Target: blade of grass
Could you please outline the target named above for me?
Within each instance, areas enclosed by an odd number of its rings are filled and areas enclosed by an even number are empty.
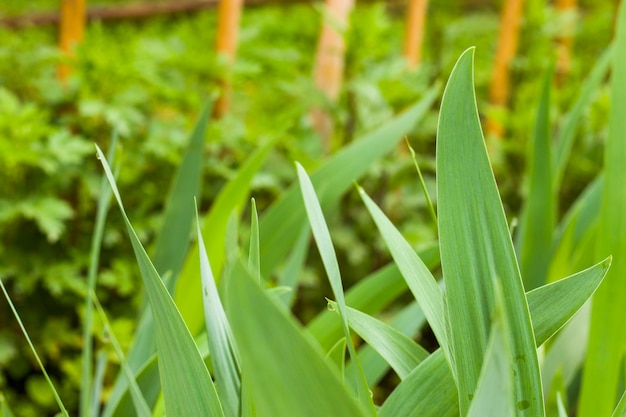
[[[87,283],[87,294],[85,298],[85,309],[82,333],[83,347],[81,358],[81,385],[79,409],[79,415],[85,417],[89,416],[96,417],[97,415],[93,413],[92,399],[93,391],[93,340],[92,336],[93,326],[93,307],[89,296],[89,292],[94,291],[96,286],[97,275],[99,264],[99,260],[106,218],[110,207],[111,196],[112,194],[110,189],[107,185],[106,177],[102,175],[100,184],[94,232],[92,236]],[[112,165],[113,163],[117,141],[117,134],[113,133],[109,149],[107,159]]]
[[[407,291],[407,285],[396,265],[389,264],[359,281],[346,292],[346,304],[367,314],[376,314],[399,296]],[[316,316],[307,326],[312,335],[317,339],[323,349],[329,349],[342,335],[341,321],[336,314],[325,309]],[[433,268],[439,264],[439,254],[438,245],[434,244],[426,247],[418,252],[418,256],[423,260],[427,268]]]
[[[100,402],[102,397],[106,367],[108,362],[108,356],[106,350],[100,350],[96,358],[96,364],[95,368],[94,381],[92,393],[91,409],[90,411],[92,416],[99,416],[99,413],[101,406]]]
[[[239,214],[247,199],[252,179],[261,167],[278,140],[278,136],[270,140],[251,155],[237,171],[235,175],[220,192],[204,220],[202,227],[202,234],[206,237],[211,236],[211,239],[206,239],[206,250],[216,277],[220,277],[225,259],[225,248],[224,244],[228,221],[234,210]],[[197,261],[199,254],[197,243],[190,249],[175,289],[174,297],[179,310],[192,334],[198,334],[203,327],[202,296],[197,280],[200,275],[200,268]],[[266,235],[261,229],[261,235]]]
[[[240,369],[237,356],[237,352],[230,327],[226,317],[207,255],[198,217],[196,210],[198,245],[204,307],[204,313],[211,361],[222,405],[226,417],[238,417],[241,400],[240,395],[241,386]]]
[[[347,344],[345,338],[341,338],[328,352],[326,355],[326,359],[328,359],[330,363],[334,364],[338,369],[343,381],[345,378],[345,363]]]
[[[561,183],[574,141],[577,126],[579,125],[583,112],[589,104],[598,90],[600,85],[608,73],[612,61],[614,46],[610,45],[602,54],[597,61],[590,74],[582,85],[579,96],[570,112],[568,112],[556,138],[556,142],[557,146],[553,156],[552,170],[553,190],[556,193],[560,188]]]
[[[546,282],[551,256],[552,236],[555,220],[556,195],[552,191],[550,136],[550,93],[554,72],[554,64],[552,64],[544,79],[537,111],[534,133],[528,155],[528,165],[527,176],[529,180],[529,192],[525,199],[518,230],[515,248],[518,254],[520,271],[526,290],[532,290]]]
[[[444,298],[443,294],[435,279],[425,264],[415,252],[411,246],[368,195],[359,186],[358,190],[367,209],[377,226],[396,264],[400,270],[408,286],[421,308],[446,356],[449,363],[453,368],[453,356],[448,338]]]
[[[341,276],[337,259],[328,228],[325,221],[320,204],[317,198],[312,184],[305,170],[300,164],[296,163],[299,182],[305,207],[314,238],[318,248],[328,279],[337,302],[338,309],[351,360],[356,366],[354,375],[358,397],[364,407],[370,409],[370,414],[375,416],[376,412],[355,348],[351,338],[348,322],[345,299]]]
[[[621,397],[613,413],[612,412],[612,417],[626,417],[626,392],[624,392]]]
[[[254,197],[251,200],[251,229],[249,249],[249,258],[248,262],[251,270],[256,272],[259,280],[261,279],[260,268],[259,230],[258,221],[258,215],[256,207],[256,203]]]
[[[231,274],[226,276],[225,306],[239,350],[243,376],[249,383],[249,387],[258,415],[277,417],[326,417],[330,416],[363,417],[370,414],[365,412],[343,383],[337,370],[328,363],[316,342],[302,329],[277,300],[264,292],[242,262],[237,262]]]
[[[135,408],[138,417],[151,417],[152,414],[144,398],[142,393],[135,380],[135,377],[125,358],[123,351],[114,333],[106,314],[99,301],[94,291],[91,291],[89,295],[90,299],[94,304],[106,331],[111,343],[120,362],[123,371],[128,381],[130,387],[130,391]]]
[[[347,314],[350,327],[370,345],[378,351],[386,360],[398,375],[402,380],[420,363],[428,357],[429,353],[413,340],[392,327],[373,317],[354,309],[347,307]],[[336,303],[331,302],[332,306]]]
[[[626,344],[623,319],[626,312],[626,224],[626,187],[624,187],[624,166],[626,166],[626,116],[626,62],[623,58],[626,53],[626,3],[621,2],[618,13],[614,57],[612,69],[611,92],[611,105],[609,117],[609,131],[604,153],[604,181],[600,216],[596,247],[596,256],[606,256],[612,253],[615,257],[611,270],[595,295],[592,305],[588,350],[583,375],[579,407],[579,417],[586,417],[610,414],[614,408],[618,391],[620,370],[616,364],[622,363]]]
[[[442,266],[446,289],[448,318],[458,386],[461,415],[465,415],[475,391],[487,346],[492,314],[494,310],[494,293],[491,277],[496,276],[504,292],[506,318],[511,346],[510,354],[514,365],[515,400],[518,405],[518,414],[539,417],[544,415],[543,395],[534,335],[527,303],[505,215],[488,157],[477,110],[473,84],[473,47],[461,54],[451,74],[443,96],[437,134],[437,184],[439,231]]]
[[[557,393],[557,403],[558,413],[558,417],[568,417],[568,413],[567,412],[561,396],[560,393]]]
[[[290,291],[285,293],[281,298],[286,306],[291,307],[295,299],[298,276],[303,268],[305,263],[309,248],[310,234],[310,228],[308,223],[301,231],[294,245],[292,252],[286,262],[285,266],[278,279],[278,285],[293,289]]]
[[[147,292],[155,324],[155,338],[159,360],[159,373],[167,414],[171,417],[204,416],[224,416],[214,385],[192,337],[165,286],[141,244],[126,214],[111,171],[100,149],[96,146],[97,152],[127,227],[131,242]]]
[[[410,154],[417,172],[419,180],[421,187],[426,199],[427,205],[429,209],[429,212],[436,227],[438,223],[436,213],[431,199],[428,191],[420,168],[416,158],[416,154],[414,150],[411,146],[407,138],[405,138],[408,149],[409,147]]]
[[[21,330],[24,335],[31,350],[53,394],[55,400],[64,417],[70,417],[61,399],[40,358],[35,349],[33,344],[17,311],[3,283],[2,279],[0,279],[0,286],[5,297],[16,319]]]
[[[329,159],[311,174],[311,180],[315,189],[319,192],[318,198],[322,207],[327,208],[336,202],[350,187],[353,183],[366,173],[372,163],[397,147],[397,143],[412,129],[415,124],[425,116],[438,96],[439,87],[436,86],[425,94],[422,100],[380,128],[347,146]],[[298,188],[294,185],[282,195],[280,199],[267,210],[260,220],[260,234],[264,237],[260,247],[262,263],[261,267],[262,276],[269,277],[292,247],[302,226],[306,224],[306,214],[301,202]]]

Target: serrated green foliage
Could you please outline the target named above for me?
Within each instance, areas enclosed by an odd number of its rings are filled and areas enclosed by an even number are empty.
[[[202,415],[210,417],[223,417],[224,415],[212,381],[193,339],[165,286],[142,246],[126,214],[112,174],[100,149],[95,147],[127,227],[128,232],[148,296],[155,324],[155,338],[159,360],[159,374],[168,417],[184,417],[192,415]],[[188,401],[191,397],[195,401]]]
[[[626,304],[626,194],[624,183],[624,167],[626,163],[626,116],[626,62],[623,58],[626,54],[626,4],[621,2],[617,16],[617,26],[611,84],[611,103],[608,138],[604,148],[603,189],[598,233],[596,237],[595,252],[597,257],[614,256],[613,265],[605,280],[596,293],[592,306],[589,342],[582,383],[579,408],[579,417],[587,417],[610,414],[614,409],[619,382],[620,367],[615,365],[623,362],[626,343],[623,320]]]
[[[544,415],[543,394],[533,331],[525,295],[506,219],[488,158],[477,111],[473,87],[473,50],[469,49],[460,57],[451,74],[442,99],[437,136],[437,184],[439,231],[442,267],[446,287],[447,307],[458,387],[461,415],[465,415],[474,394],[487,345],[494,305],[493,276],[499,281],[507,301],[504,306],[511,347],[510,358],[514,368],[515,401],[519,404],[518,415],[538,417]]]
[[[286,417],[326,417],[334,415],[345,417],[363,417],[368,415],[360,406],[350,391],[342,382],[339,374],[324,357],[317,344],[288,314],[278,301],[273,299],[261,289],[253,276],[242,263],[238,262],[227,277],[225,303],[228,316],[240,354],[243,378],[249,382],[248,387],[259,416]]]
[[[303,167],[298,162],[296,164],[299,182],[306,211],[313,235],[323,263],[326,274],[337,302],[338,311],[342,322],[342,326],[351,360],[355,364],[354,375],[357,394],[359,399],[365,408],[370,408],[370,415],[377,415],[374,407],[358,356],[350,335],[344,291],[338,263],[331,237],[312,183]]]
[[[527,160],[527,175],[529,182],[529,190],[521,216],[516,243],[520,271],[526,290],[531,290],[545,283],[551,257],[552,236],[555,220],[555,197],[552,186],[550,127],[550,93],[554,71],[554,64],[546,74],[542,87],[538,106],[534,132]]]

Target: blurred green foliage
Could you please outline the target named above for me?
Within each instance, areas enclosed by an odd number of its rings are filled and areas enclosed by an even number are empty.
[[[76,409],[80,379],[80,327],[90,240],[101,171],[94,157],[94,142],[105,148],[113,131],[121,135],[122,167],[118,181],[131,219],[144,245],[150,247],[160,222],[163,196],[203,100],[218,93],[217,80],[227,69],[213,51],[216,16],[213,10],[188,15],[152,18],[139,22],[91,23],[71,65],[74,71],[66,89],[56,79],[56,65],[66,59],[56,49],[56,28],[0,29],[0,276],[6,281],[27,328],[69,408]],[[479,100],[486,100],[498,30],[499,2],[457,0],[431,3],[427,23],[423,62],[419,69],[408,72],[402,59],[403,9],[400,4],[371,3],[356,6],[347,35],[345,85],[338,103],[329,103],[314,87],[310,76],[321,17],[320,8],[311,4],[249,8],[243,15],[238,58],[233,71],[233,110],[223,119],[210,125],[206,143],[205,185],[199,203],[205,209],[263,136],[280,136],[280,143],[252,184],[260,212],[295,178],[292,162],[296,158],[310,170],[323,159],[320,143],[307,116],[312,106],[324,107],[335,120],[334,150],[378,125],[417,99],[444,74],[448,74],[458,55],[470,45],[477,45],[475,82]],[[528,1],[519,53],[512,68],[513,96],[507,116],[490,114],[487,103],[478,103],[488,116],[503,117],[508,131],[504,143],[504,157],[494,166],[508,214],[518,212],[523,192],[523,156],[531,130],[542,74],[552,59],[554,37],[562,22],[545,1]],[[402,150],[377,164],[363,184],[412,244],[434,241],[435,232],[408,153]],[[98,293],[113,319],[114,330],[126,348],[133,334],[140,290],[134,258],[118,214],[111,215],[105,234]],[[0,389],[18,416],[48,415],[55,408],[32,358],[26,354],[25,344],[4,303],[0,305]],[[383,244],[353,191],[328,217],[346,282],[350,284],[389,260]],[[581,1],[571,72],[553,93],[554,123],[570,106],[583,79],[612,36],[613,1]],[[562,198],[565,209],[598,170],[606,129],[608,92],[601,88],[592,107],[586,112],[567,173]],[[437,116],[434,110],[410,138],[429,188],[434,196],[434,142]],[[297,307],[299,315],[306,318],[326,304],[315,273],[321,266],[312,258]],[[57,7],[58,1],[11,1],[3,2],[1,13],[9,15]],[[100,326],[93,333],[100,340]]]

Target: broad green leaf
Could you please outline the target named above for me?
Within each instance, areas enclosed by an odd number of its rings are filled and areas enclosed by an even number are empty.
[[[346,294],[346,304],[367,314],[376,314],[399,296],[407,291],[407,285],[396,265],[390,264],[365,277],[348,290]],[[323,349],[328,349],[342,336],[341,322],[336,314],[325,309],[309,323],[308,328],[311,333],[318,341]],[[439,264],[439,254],[438,245],[430,245],[419,251],[418,255],[425,263],[428,268],[433,268]]]
[[[380,128],[347,146],[329,159],[311,174],[311,180],[317,192],[321,207],[326,208],[333,204],[368,170],[372,163],[397,147],[398,143],[428,111],[437,97],[439,88],[435,87],[427,93],[422,100]],[[262,276],[269,277],[292,247],[302,227],[306,222],[306,214],[301,202],[298,188],[294,185],[282,195],[280,199],[267,210],[260,220],[260,234],[262,238],[260,251],[263,262],[261,266]]]
[[[88,295],[85,300],[85,310],[83,322],[83,331],[82,336],[83,344],[83,348],[81,356],[81,385],[79,409],[79,415],[84,417],[91,416],[97,416],[93,412],[94,407],[92,395],[93,395],[93,340],[92,336],[93,328],[93,305]],[[87,295],[92,291],[95,291],[101,246],[104,233],[104,229],[112,195],[110,187],[108,187],[106,178],[103,174],[100,184],[94,231],[92,237],[90,251],[90,258],[87,277]],[[107,159],[112,165],[117,142],[117,135],[113,134],[107,157]]]
[[[154,319],[155,338],[159,360],[159,374],[168,417],[207,416],[224,416],[214,385],[192,337],[165,286],[141,244],[126,214],[111,171],[100,149],[96,146],[99,159],[102,164],[125,222],[148,296]]]
[[[225,258],[225,252],[224,243],[228,221],[233,211],[239,212],[245,203],[248,195],[252,179],[264,162],[269,152],[274,146],[278,139],[273,139],[253,153],[238,170],[236,174],[220,192],[204,221],[202,227],[202,235],[206,238],[207,246],[207,253],[216,276],[219,277],[223,267]],[[196,279],[201,275],[197,260],[199,255],[198,246],[194,245],[189,252],[176,286],[174,297],[179,310],[192,334],[197,334],[202,328],[202,297],[199,284]],[[262,231],[260,236],[266,236]]]
[[[475,391],[487,345],[494,305],[494,293],[492,277],[496,277],[503,290],[506,303],[504,307],[511,349],[510,354],[514,368],[515,402],[524,406],[518,409],[518,415],[537,417],[544,416],[543,395],[534,335],[522,282],[505,215],[488,157],[482,133],[473,87],[473,49],[469,49],[461,55],[451,74],[442,99],[437,136],[437,186],[439,231],[442,269],[445,282],[450,333],[458,386],[461,415],[465,415]]]
[[[468,413],[468,417],[512,417],[516,415],[514,408],[513,383],[513,369],[512,358],[507,354],[510,350],[507,325],[504,309],[504,302],[501,290],[497,281],[493,284],[496,289],[495,310],[487,349],[474,397],[471,401]],[[526,405],[518,403],[518,409]]]
[[[399,384],[383,405],[379,413],[379,417],[428,417],[455,416],[459,414],[458,401],[458,392],[450,369],[440,348],[433,353]],[[553,329],[558,327],[558,323],[562,323],[575,314],[591,296],[601,281],[607,267],[606,260],[574,276],[565,278],[552,284],[540,287],[527,294],[529,307],[536,336],[537,347],[541,345],[552,335],[546,329]],[[558,304],[546,303],[542,291],[548,291],[552,294],[559,294],[559,298],[570,301],[566,304]],[[434,389],[438,389],[436,401],[432,401],[429,392]],[[596,285],[587,285],[587,279],[594,281]]]
[[[446,354],[447,359],[452,367],[452,357],[451,346],[448,338],[444,297],[442,292],[432,274],[410,245],[379,208],[360,187],[359,192],[370,214],[374,220],[395,262],[402,274],[407,284],[421,308],[433,331],[440,345]]]
[[[626,164],[626,62],[626,4],[621,2],[618,13],[614,56],[612,69],[611,92],[611,105],[609,117],[609,130],[604,152],[603,184],[601,210],[595,252],[597,257],[614,256],[614,260],[611,270],[595,295],[592,306],[588,351],[583,374],[579,408],[579,417],[585,417],[609,415],[614,409],[620,377],[620,367],[615,365],[623,362],[626,343],[626,332],[624,332],[624,317],[626,310],[626,190],[624,184],[624,168]]]
[[[249,390],[259,416],[286,417],[326,417],[330,416],[361,417],[368,415],[360,406],[350,391],[342,382],[337,370],[328,363],[315,340],[301,328],[278,301],[272,298],[261,289],[255,279],[242,263],[237,262],[231,274],[227,275],[225,306],[239,350],[243,379],[247,381]]]
[[[560,186],[574,141],[577,126],[579,125],[583,112],[592,100],[594,96],[607,74],[611,64],[613,55],[613,45],[610,45],[597,61],[590,74],[582,85],[579,96],[571,110],[568,112],[556,138],[557,147],[554,154],[552,169],[553,191],[556,193],[560,188]]]
[[[387,361],[402,380],[420,363],[428,357],[428,352],[410,338],[394,328],[375,318],[352,308],[347,307],[348,320],[351,328],[371,346],[377,350]]]
[[[260,273],[260,262],[259,245],[260,247],[259,239],[258,216],[255,199],[253,197],[251,200],[251,228],[249,250],[249,265],[251,270],[256,272],[259,279],[261,278]]]
[[[538,106],[534,133],[528,158],[528,165],[527,176],[529,180],[529,192],[525,199],[520,221],[516,242],[520,271],[526,290],[531,290],[545,283],[551,258],[552,235],[555,221],[555,211],[556,199],[552,189],[551,169],[550,130],[550,92],[554,71],[553,64],[545,77]]]
[[[37,352],[15,307],[7,291],[1,278],[0,279],[0,287],[8,303],[10,308],[13,313],[24,336],[43,374],[45,379],[53,394],[53,396],[60,410],[63,417],[70,417],[58,393]],[[4,403],[3,405],[3,412],[4,410]]]
[[[201,276],[205,323],[207,333],[209,349],[211,353],[210,359],[212,364],[219,395],[226,417],[238,417],[241,400],[240,395],[241,385],[240,372],[236,348],[230,327],[226,317],[207,255],[203,237],[198,219],[197,229],[199,252],[199,259]]]
[[[365,407],[370,409],[372,415],[376,415],[376,413],[362,369],[349,330],[346,304],[342,281],[338,263],[328,228],[325,221],[321,207],[312,184],[305,170],[300,164],[296,163],[299,182],[305,207],[314,238],[323,262],[324,268],[333,292],[338,309],[351,360],[356,366],[354,374],[355,382],[359,399]]]

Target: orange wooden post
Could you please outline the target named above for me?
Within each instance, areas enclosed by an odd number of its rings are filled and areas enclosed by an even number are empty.
[[[509,73],[510,65],[517,51],[521,19],[522,20],[523,0],[505,0],[501,16],[498,45],[496,55],[490,91],[490,101],[493,106],[497,108],[504,108],[508,103],[510,92],[510,86]],[[503,135],[503,125],[498,121],[491,118],[487,121],[487,132],[489,136],[494,136],[500,139]]]
[[[339,95],[343,78],[345,46],[343,33],[347,28],[349,15],[354,5],[354,0],[326,0],[327,19],[324,20],[317,46],[313,75],[315,84],[330,100],[336,100]],[[311,111],[311,115],[314,128],[320,135],[324,142],[323,146],[327,152],[330,146],[329,142],[333,128],[331,117],[320,109],[316,108]]]
[[[571,68],[571,52],[573,41],[573,37],[575,29],[575,14],[577,10],[577,4],[576,0],[556,0],[556,8],[560,16],[565,19],[560,33],[558,34],[556,39],[557,43],[557,79],[560,83]]]
[[[228,111],[231,102],[232,86],[230,79],[232,75],[232,69],[236,56],[240,19],[243,6],[243,0],[220,0],[219,4],[218,13],[217,45],[216,46],[217,54],[225,59],[227,64],[226,73],[220,81],[221,91],[215,107],[214,114],[218,118],[223,116]]]
[[[421,58],[425,26],[425,20],[428,4],[428,0],[409,0],[406,15],[406,21],[404,45],[403,53],[408,65],[410,69],[414,69],[419,65]]]
[[[86,18],[85,7],[85,0],[63,0],[61,6],[60,30],[59,37],[59,44],[60,48],[66,56],[70,57],[74,56],[74,52],[76,45],[83,39]],[[65,83],[70,74],[70,67],[65,64],[61,64],[58,69],[58,75],[60,80]]]

